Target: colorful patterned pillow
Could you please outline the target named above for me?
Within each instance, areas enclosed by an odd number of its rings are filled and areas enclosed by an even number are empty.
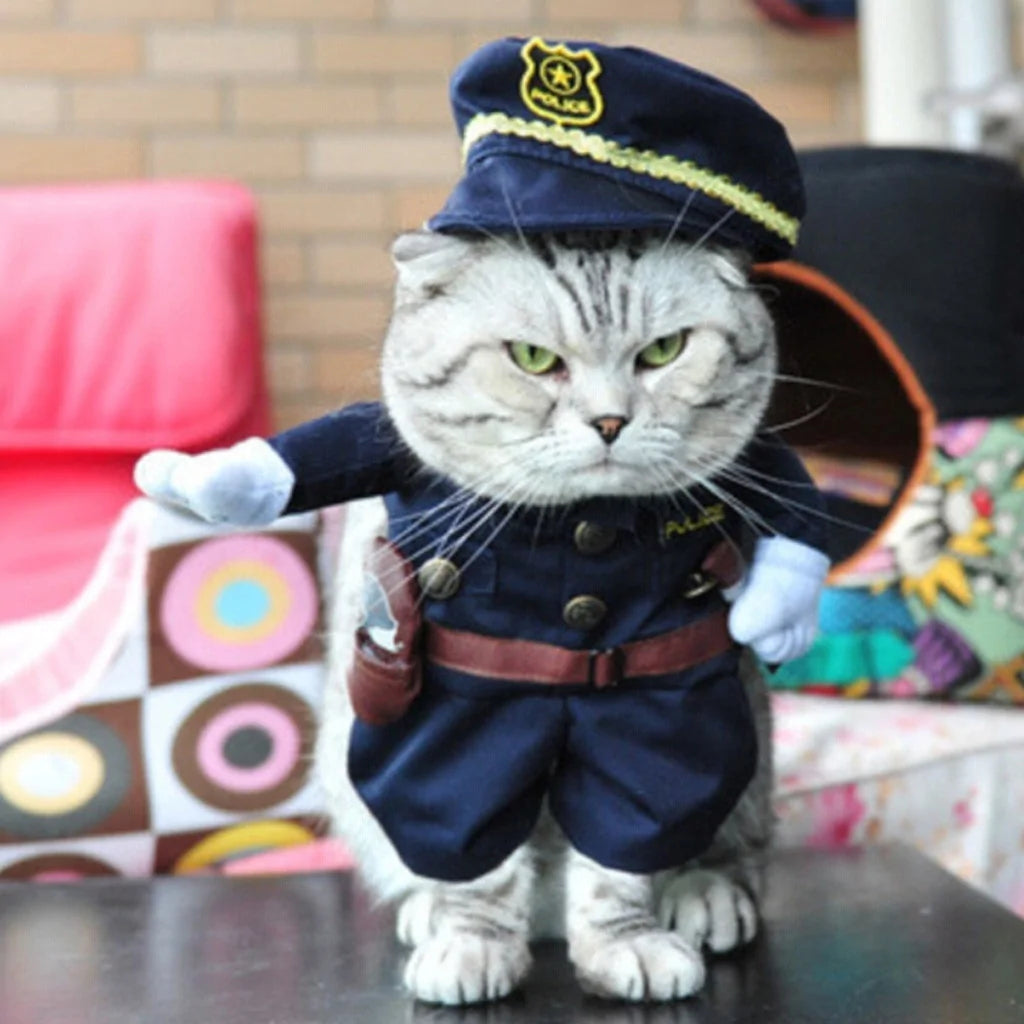
[[[0,879],[64,879],[95,875],[133,875],[204,870],[244,855],[310,842],[321,830],[321,804],[309,772],[314,719],[324,681],[319,561],[320,519],[302,516],[259,533],[219,533],[162,509],[152,517],[145,563],[145,598],[135,605],[118,652],[96,684],[77,696],[73,710],[0,744]]]
[[[1024,419],[971,419],[943,423],[934,430],[925,480],[911,493],[876,545],[850,563],[822,600],[820,639],[805,657],[782,667],[773,675],[775,687],[855,697],[870,696],[917,697],[1024,704]]]

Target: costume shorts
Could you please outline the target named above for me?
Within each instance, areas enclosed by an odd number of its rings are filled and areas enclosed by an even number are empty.
[[[738,653],[731,651],[678,674],[624,682],[610,689],[496,682],[426,665],[424,688],[402,719],[380,727],[356,720],[349,750],[349,773],[358,792],[387,833],[405,864],[418,875],[450,881],[472,880],[495,868],[531,836],[546,797],[552,815],[577,851],[608,867],[641,874],[682,865],[704,850],[753,777],[757,760],[756,732],[750,707],[737,673]]]

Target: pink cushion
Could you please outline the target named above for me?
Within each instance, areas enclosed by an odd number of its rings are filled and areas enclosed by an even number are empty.
[[[116,514],[134,494],[130,471],[136,456],[153,447],[206,448],[269,430],[269,415],[261,359],[259,287],[254,205],[247,191],[227,183],[146,183],[0,190],[0,495],[0,622],[53,610],[70,600],[86,580]]]

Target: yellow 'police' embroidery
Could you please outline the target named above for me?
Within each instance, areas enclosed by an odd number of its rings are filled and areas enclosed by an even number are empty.
[[[666,523],[664,529],[664,535],[667,540],[677,536],[682,536],[721,522],[725,519],[726,512],[724,504],[717,504],[702,509],[699,515],[688,517],[681,521],[671,520]]]
[[[596,80],[602,69],[595,55],[588,49],[574,51],[562,44],[550,45],[535,36],[522,47],[521,54],[526,66],[520,82],[520,95],[527,108],[538,116],[562,125],[584,126],[594,124],[601,116],[604,109],[603,98],[596,84]]]
[[[651,151],[626,147],[596,134],[536,121],[530,121],[496,112],[476,114],[467,125],[463,138],[463,161],[475,143],[492,134],[507,135],[550,144],[589,159],[638,174],[666,180],[700,192],[731,207],[790,243],[796,244],[800,220],[783,212],[757,192],[720,174],[689,161]]]

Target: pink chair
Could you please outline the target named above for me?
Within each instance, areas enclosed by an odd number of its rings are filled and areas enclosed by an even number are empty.
[[[130,471],[137,456],[152,447],[207,448],[268,431],[269,410],[262,365],[255,209],[249,194],[228,184],[182,182],[16,189],[0,192],[0,576],[0,624],[59,610],[85,586],[117,515],[135,495]]]
[[[154,447],[202,450],[268,431],[270,421],[262,360],[256,221],[253,200],[241,187],[210,183],[139,183],[0,191],[0,729],[0,879],[66,879],[92,875],[212,870],[258,851],[272,866],[326,856],[316,843],[321,807],[309,770],[313,718],[323,684],[319,564],[322,530],[318,516],[297,517],[252,534],[217,530],[139,499],[131,479],[136,457]]]

